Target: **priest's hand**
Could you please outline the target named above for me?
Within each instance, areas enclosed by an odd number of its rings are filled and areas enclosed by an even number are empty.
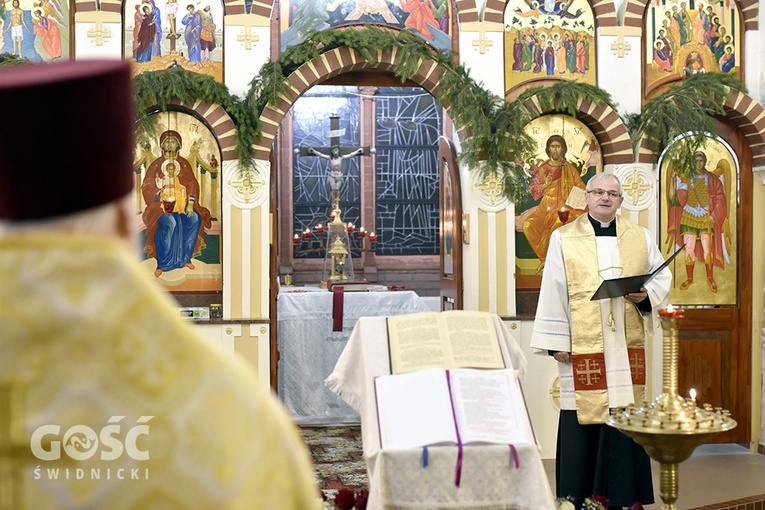
[[[571,361],[571,355],[569,352],[559,351],[553,354],[554,359],[559,362],[564,363],[570,363]]]
[[[647,298],[647,291],[645,287],[641,287],[640,291],[627,294],[623,297],[628,301],[636,304],[641,302]]]

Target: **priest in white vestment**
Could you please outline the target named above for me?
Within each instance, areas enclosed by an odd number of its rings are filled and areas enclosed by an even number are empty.
[[[645,348],[646,329],[652,331],[653,316],[666,302],[671,282],[671,272],[666,268],[637,292],[618,297],[592,301],[591,298],[603,280],[651,273],[663,263],[663,258],[649,232],[616,214],[623,200],[621,185],[615,174],[599,173],[588,181],[586,195],[588,213],[552,233],[544,270],[530,347],[554,358],[558,366],[560,386],[560,412],[556,458],[556,488],[558,497],[573,497],[578,509],[585,498],[594,495],[606,496],[614,508],[628,507],[637,502],[654,503],[649,457],[640,446],[617,430],[604,424],[611,410],[639,402],[645,398],[646,361]]]
[[[135,209],[133,198],[134,113],[130,65],[124,61],[84,61],[49,64],[27,64],[0,71],[0,94],[4,104],[0,117],[0,508],[27,509],[159,510],[180,509],[322,509],[305,445],[286,412],[244,363],[200,337],[180,316],[172,300],[141,272],[133,249]]]

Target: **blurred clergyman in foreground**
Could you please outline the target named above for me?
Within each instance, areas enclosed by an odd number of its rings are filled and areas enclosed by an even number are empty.
[[[287,414],[244,364],[204,341],[180,318],[169,297],[138,270],[138,258],[129,250],[133,242],[133,145],[134,113],[129,64],[119,61],[84,61],[45,65],[24,65],[0,71],[0,95],[4,104],[0,118],[0,407],[0,493],[0,507],[19,509],[313,509],[321,507],[312,477],[307,451]]]

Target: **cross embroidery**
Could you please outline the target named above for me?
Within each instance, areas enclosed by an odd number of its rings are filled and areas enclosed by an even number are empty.
[[[644,350],[640,349],[628,349],[628,354],[631,376],[633,384],[644,385],[646,379]]]
[[[586,386],[592,386],[598,383],[598,382],[602,376],[602,368],[597,361],[590,359],[584,359],[578,363],[576,373],[580,383]]]
[[[253,46],[253,43],[256,43],[260,41],[259,35],[251,32],[251,26],[247,25],[244,30],[244,33],[237,35],[237,41],[244,43],[244,50],[251,50]]]

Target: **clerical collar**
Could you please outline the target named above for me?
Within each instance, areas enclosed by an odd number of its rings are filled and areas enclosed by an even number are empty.
[[[616,236],[616,224],[615,217],[610,223],[604,223],[596,219],[588,213],[588,218],[594,229],[596,236]]]

